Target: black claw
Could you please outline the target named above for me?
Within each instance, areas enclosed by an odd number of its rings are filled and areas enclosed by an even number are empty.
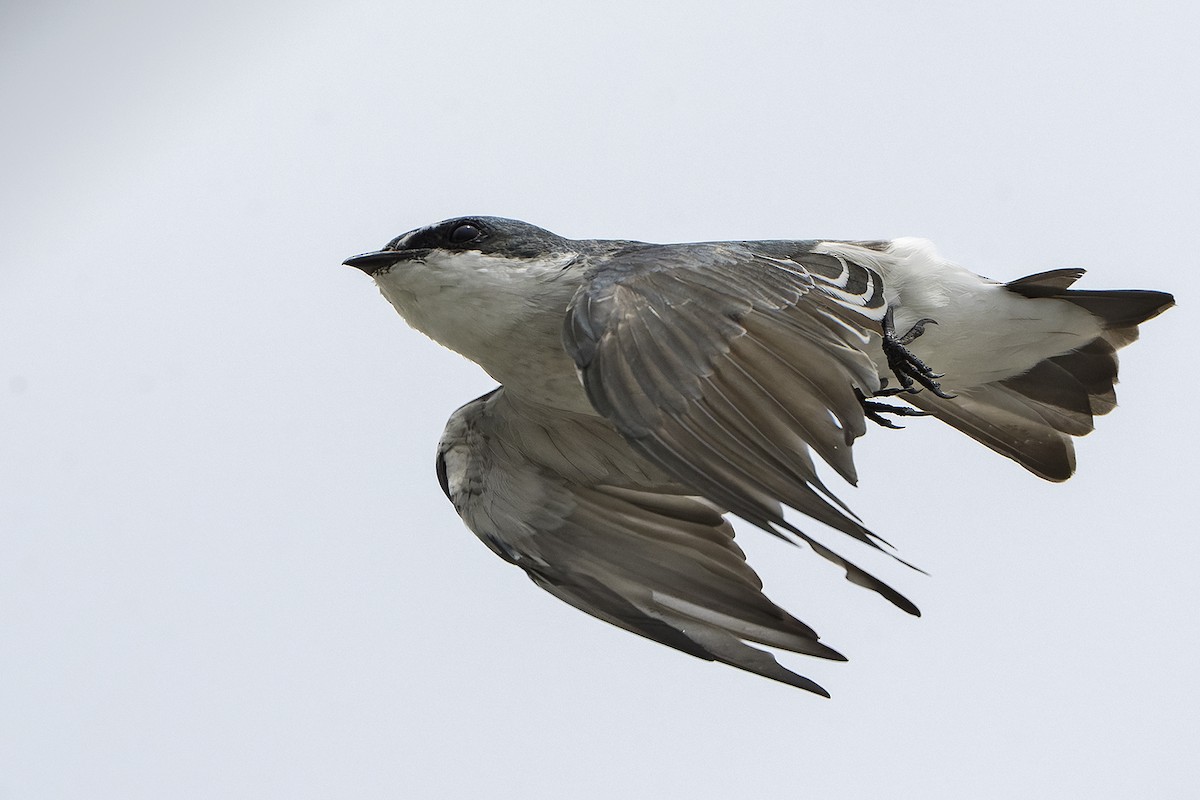
[[[904,426],[896,424],[881,416],[880,413],[873,411],[868,407],[864,405],[864,416],[871,421],[883,427],[894,430],[903,430]]]
[[[903,429],[903,427],[883,417],[882,414],[890,414],[909,417],[928,416],[926,412],[906,406],[897,406],[868,399],[861,391],[856,388],[855,392],[862,406],[865,417],[875,423],[887,428],[898,430]],[[898,389],[882,390],[873,396],[898,394],[904,390]]]
[[[917,385],[928,389],[940,398],[951,399],[955,396],[945,392],[937,381],[945,375],[935,372],[917,356],[907,349],[906,345],[923,335],[927,324],[937,324],[935,320],[926,318],[920,320],[901,336],[897,336],[894,326],[893,309],[889,308],[883,321],[883,349],[888,361],[888,365],[899,381],[903,391],[915,394],[921,390]],[[885,390],[890,394],[895,394],[897,390]]]
[[[902,345],[906,345],[923,335],[927,324],[937,324],[936,320],[929,318],[924,318],[914,324],[907,333],[897,339],[898,343]]]

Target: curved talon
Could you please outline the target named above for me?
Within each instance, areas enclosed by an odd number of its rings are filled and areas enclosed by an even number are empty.
[[[857,387],[855,392],[863,409],[866,418],[884,427],[896,430],[904,428],[880,415],[884,414],[912,417],[930,415],[926,412],[906,406],[897,406],[868,399]],[[897,394],[905,390],[899,389],[883,390],[872,396],[887,396]]]
[[[908,407],[894,406],[888,404],[871,401],[863,401],[864,416],[873,422],[889,429],[900,430],[905,428],[882,416],[882,414],[893,414],[899,416],[914,417],[929,416],[928,413]]]
[[[929,318],[923,318],[914,324],[907,333],[897,339],[900,345],[907,345],[919,337],[924,334],[926,324],[938,324],[936,320]]]

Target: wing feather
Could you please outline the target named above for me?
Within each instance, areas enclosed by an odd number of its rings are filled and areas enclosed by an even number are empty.
[[[617,626],[704,659],[718,661],[827,696],[821,686],[781,666],[772,655],[747,643],[756,643],[829,659],[844,660],[843,656],[820,642],[815,631],[769,600],[762,592],[762,583],[734,541],[734,531],[720,509],[677,484],[628,485],[629,465],[591,466],[588,458],[571,451],[581,441],[609,438],[619,442],[618,435],[600,418],[566,414],[531,417],[501,389],[460,409],[450,420],[439,448],[439,468],[451,499],[470,529],[501,556],[525,570],[537,585],[577,608]],[[557,442],[557,457],[579,462],[581,483],[547,467],[538,448],[547,436]],[[542,428],[544,436],[528,435],[533,428]]]
[[[806,252],[798,243],[789,256],[781,243],[768,243],[766,256],[744,244],[719,243],[666,249],[647,246],[610,261],[580,289],[570,307],[564,327],[564,345],[575,360],[590,401],[639,452],[685,486],[773,534],[800,533],[783,518],[781,503],[877,549],[880,542],[819,479],[809,448],[850,483],[857,481],[850,445],[866,428],[856,389],[869,396],[880,388],[877,367],[866,350],[879,330],[883,287],[878,274],[843,258]],[[814,545],[815,551],[846,569],[851,581],[869,586],[908,611],[916,609],[900,595],[826,547]]]

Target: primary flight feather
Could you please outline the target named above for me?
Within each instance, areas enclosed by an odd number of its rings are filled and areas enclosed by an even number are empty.
[[[1138,325],[1173,305],[1170,294],[1139,290],[1083,291],[1070,289],[1083,270],[1055,270],[999,284],[942,260],[927,241],[737,241],[663,245],[619,240],[569,240],[524,222],[492,217],[463,217],[420,228],[345,262],[371,275],[386,298],[413,327],[482,366],[502,386],[454,412],[438,447],[437,468],[440,485],[470,529],[496,554],[523,569],[540,587],[593,616],[701,658],[721,662],[824,695],[825,689],[784,667],[753,643],[824,658],[843,659],[806,625],[769,600],[736,542],[727,512],[780,537],[803,540],[857,584],[874,590],[908,613],[919,613],[911,601],[784,518],[785,506],[878,549],[880,542],[818,477],[812,452],[851,484],[857,480],[850,448],[871,422],[895,428],[889,417],[931,414],[1045,479],[1063,481],[1075,470],[1072,438],[1092,431],[1092,419],[1115,407],[1116,350],[1137,338]]]

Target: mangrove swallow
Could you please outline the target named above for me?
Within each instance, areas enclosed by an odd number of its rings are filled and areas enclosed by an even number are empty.
[[[1171,294],[1138,290],[1080,291],[1070,288],[1084,270],[1060,268],[1001,284],[944,261],[928,241],[908,238],[885,241],[782,240],[657,244],[617,240],[570,240],[521,221],[483,216],[452,219],[405,233],[378,250],[345,261],[367,273],[409,325],[477,363],[502,385],[453,413],[438,447],[436,466],[441,486],[468,527],[500,557],[520,567],[544,590],[597,618],[706,660],[715,660],[823,695],[828,693],[751,643],[842,661],[811,628],[769,600],[735,540],[728,513],[778,536],[800,541],[900,608],[918,615],[912,602],[785,518],[786,506],[877,549],[883,544],[819,479],[812,452],[852,485],[857,481],[850,446],[874,422],[892,428],[901,416],[932,415],[1046,480],[1064,481],[1076,468],[1071,438],[1091,432],[1094,418],[1115,408],[1116,351],[1138,337],[1138,325],[1173,305]]]

